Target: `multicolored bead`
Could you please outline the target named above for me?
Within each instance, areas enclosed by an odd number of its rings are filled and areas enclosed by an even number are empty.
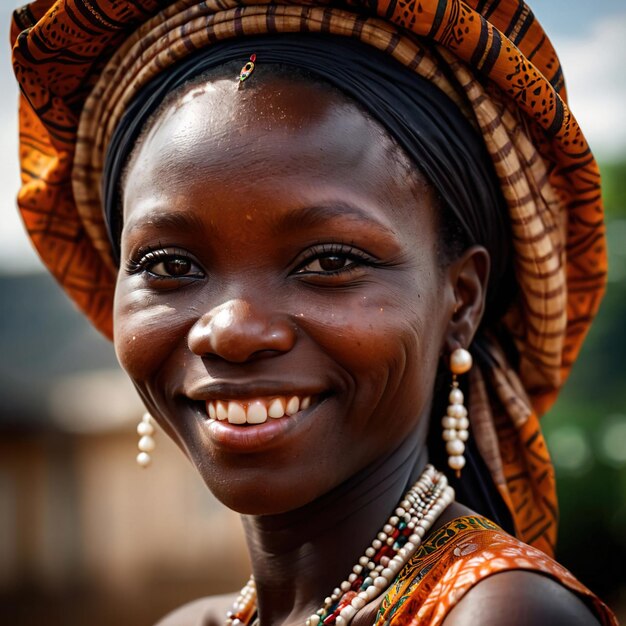
[[[446,477],[429,464],[418,480],[402,499],[398,507],[357,563],[348,577],[325,600],[323,606],[306,620],[306,626],[347,626],[359,610],[376,598],[383,594],[420,545],[423,537],[443,510],[454,498],[454,490],[448,485]],[[239,621],[245,626],[251,626],[256,610],[251,614],[251,602],[256,603],[256,591],[252,577],[242,591],[226,622],[226,626],[236,626]]]
[[[241,83],[248,79],[253,72],[255,68],[256,54],[252,54],[248,62],[244,65],[239,74],[238,79],[240,83]]]

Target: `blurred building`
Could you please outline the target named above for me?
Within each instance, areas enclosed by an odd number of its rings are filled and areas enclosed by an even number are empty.
[[[1,305],[0,310],[0,417],[0,623],[14,625],[148,625],[181,603],[204,595],[238,589],[247,578],[247,561],[238,517],[215,501],[181,452],[158,431],[153,465],[144,471],[135,464],[137,437],[135,429],[143,411],[131,384],[117,366],[111,345],[96,333],[75,310],[49,276],[38,274],[0,278]]]

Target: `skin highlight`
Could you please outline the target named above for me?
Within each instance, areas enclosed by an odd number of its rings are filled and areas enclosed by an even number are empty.
[[[407,170],[406,159],[379,125],[334,91],[300,81],[271,78],[237,91],[232,80],[219,79],[181,91],[153,120],[130,160],[123,190],[122,266],[117,281],[114,324],[116,353],[154,417],[190,459],[217,498],[242,515],[258,590],[258,605],[262,624],[301,624],[345,573],[427,462],[426,437],[438,362],[457,347],[469,346],[483,314],[489,263],[487,251],[475,245],[442,268],[435,196],[427,182]],[[204,403],[209,400],[247,399],[290,394],[313,396],[314,400],[307,410],[257,427],[209,423]],[[354,625],[372,624],[377,602],[358,613]],[[468,510],[455,502],[435,524],[439,525]],[[217,600],[207,623],[221,623],[223,601]]]

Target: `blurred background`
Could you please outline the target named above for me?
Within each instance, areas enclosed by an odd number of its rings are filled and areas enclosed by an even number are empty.
[[[14,201],[18,185],[16,99],[8,45],[0,47],[0,143],[0,483],[0,624],[79,626],[147,626],[181,603],[205,595],[238,589],[247,577],[247,561],[238,519],[213,499],[181,453],[159,432],[154,465],[146,472],[136,467],[136,424],[143,412],[131,386],[117,366],[111,345],[86,324],[44,270],[22,231]],[[558,558],[626,620],[626,274],[626,9],[623,0],[536,0],[529,3],[551,37],[564,66],[570,103],[601,165],[607,214],[610,260],[609,287],[599,315],[559,402],[543,422],[557,471],[561,511]],[[7,42],[12,1],[2,0],[0,19]]]

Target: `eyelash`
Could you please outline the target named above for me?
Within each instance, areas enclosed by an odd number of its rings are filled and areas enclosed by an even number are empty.
[[[338,243],[330,243],[319,245],[307,251],[295,270],[294,274],[317,276],[338,276],[342,274],[348,274],[357,270],[359,266],[373,266],[377,264],[371,257],[359,249],[352,246]],[[193,275],[185,276],[170,276],[158,274],[151,270],[157,265],[173,259],[184,259],[193,265],[198,266],[194,259],[185,251],[181,249],[151,248],[143,248],[138,250],[135,256],[127,261],[125,265],[126,272],[131,275],[147,272],[153,280],[166,280],[192,278],[198,277]],[[317,271],[302,271],[305,267],[315,261],[334,256],[345,257],[350,263],[346,266],[337,270]]]
[[[148,273],[153,280],[166,280],[192,278],[199,277],[194,275],[184,276],[170,276],[157,274],[151,271],[157,264],[176,259],[182,259],[187,261],[198,268],[198,263],[185,251],[181,249],[151,248],[140,248],[134,257],[128,260],[125,265],[126,272],[131,275],[143,272]]]
[[[306,253],[305,257],[299,264],[295,272],[305,274],[323,276],[334,276],[355,271],[359,265],[373,266],[377,264],[369,255],[359,249],[352,246],[338,243],[330,243],[328,244],[321,244],[315,248],[309,249]],[[340,256],[352,261],[349,265],[338,270],[321,272],[302,272],[301,270],[312,262],[331,256]]]

